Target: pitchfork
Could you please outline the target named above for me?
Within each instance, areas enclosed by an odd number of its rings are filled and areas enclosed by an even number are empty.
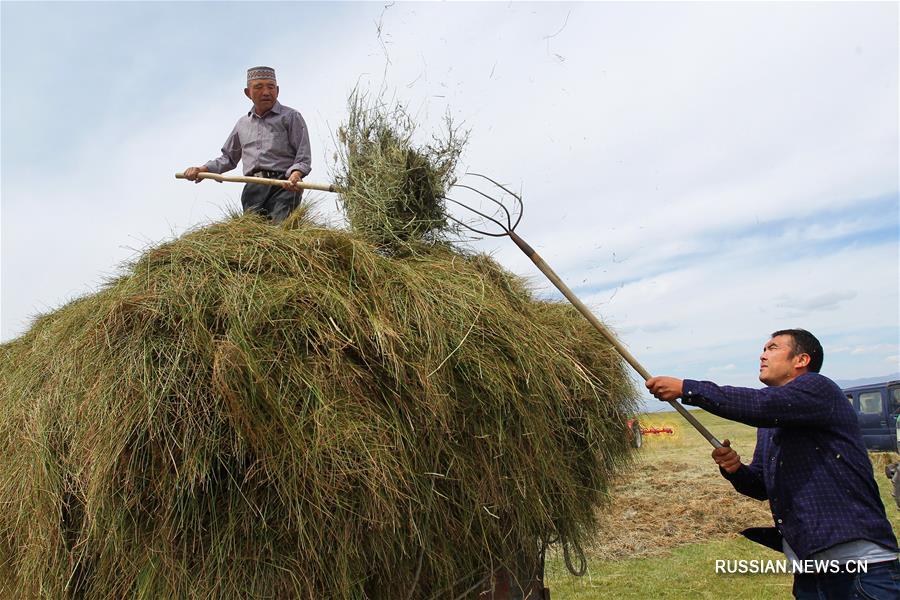
[[[488,231],[479,229],[450,215],[447,217],[461,226],[475,233],[491,237],[510,237],[516,244],[554,285],[597,330],[604,336],[617,351],[646,381],[652,378],[650,374],[578,298],[531,246],[514,231],[522,218],[523,208],[522,198],[501,184],[486,176],[474,173],[467,173],[486,180],[514,198],[518,207],[516,219],[513,223],[512,215],[503,203],[482,191],[468,185],[457,183],[451,187],[467,189],[496,204],[505,215],[505,223],[466,204],[445,196],[444,199],[496,225],[500,231]],[[211,179],[221,182],[232,182],[255,183],[280,187],[285,181],[255,177],[231,177],[205,172],[197,175],[202,179]],[[717,449],[723,446],[687,409],[675,400],[667,401]],[[340,188],[330,184],[299,182],[298,188],[340,193]],[[185,179],[184,173],[176,173],[175,178]]]
[[[522,198],[503,185],[486,176],[474,173],[467,173],[486,180],[514,198],[517,207],[512,213],[518,213],[514,223],[511,213],[502,202],[478,189],[458,182],[453,187],[467,189],[496,204],[505,216],[504,222],[469,205],[445,196],[446,200],[498,226],[498,231],[482,230],[448,215],[449,218],[461,226],[477,234],[493,237],[509,237],[568,300],[609,342],[617,351],[646,381],[652,378],[650,374],[621,343],[610,330],[605,327],[528,243],[521,238],[515,231],[522,217],[523,207]],[[676,401],[668,401],[714,448],[722,448],[720,441],[686,409]]]
[[[283,180],[249,176],[224,176],[219,174],[208,172],[202,172],[197,175],[198,179],[209,179],[221,182],[252,183],[280,187],[286,182]],[[310,183],[301,181],[295,184],[300,189],[330,192],[340,192],[340,189],[331,184]],[[183,172],[179,172],[175,174],[175,179],[187,179]]]

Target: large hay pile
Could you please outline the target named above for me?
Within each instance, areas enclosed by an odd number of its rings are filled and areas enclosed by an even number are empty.
[[[464,254],[439,246],[406,260],[387,256],[353,234],[318,226],[301,212],[278,228],[253,217],[238,217],[201,229],[147,252],[106,288],[40,318],[24,336],[0,347],[0,576],[8,594],[26,598],[422,598],[463,593],[494,568],[533,559],[544,540],[578,543],[589,533],[613,472],[628,460],[624,423],[634,392],[615,352],[567,305],[534,300],[522,283],[484,256]]]

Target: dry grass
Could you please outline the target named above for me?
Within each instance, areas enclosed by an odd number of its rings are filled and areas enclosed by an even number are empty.
[[[276,228],[251,215],[214,224],[148,251],[107,287],[39,318],[24,336],[0,347],[0,573],[21,598],[116,598],[443,598],[469,588],[496,567],[531,569],[541,544],[552,539],[575,546],[589,537],[612,476],[629,462],[625,425],[635,395],[620,359],[571,306],[535,300],[522,282],[484,255],[466,255],[440,245],[401,260],[355,235],[322,227],[300,211]]]
[[[672,427],[676,434],[646,435],[634,469],[622,474],[613,488],[611,506],[600,513],[599,533],[587,552],[601,559],[616,559],[655,556],[667,553],[674,547],[733,536],[742,529],[753,526],[769,526],[771,519],[768,505],[736,493],[730,483],[720,476],[710,456],[711,446],[674,412],[644,415],[640,421],[645,427]],[[715,425],[711,428],[720,439],[728,437],[737,451],[748,461],[755,446],[755,429],[713,417]],[[712,415],[697,413],[705,420]]]
[[[385,251],[396,253],[410,253],[418,244],[445,240],[454,232],[447,215],[444,196],[456,180],[456,166],[467,140],[467,133],[454,126],[448,116],[444,135],[434,135],[429,143],[419,143],[416,124],[403,105],[388,103],[383,97],[373,97],[357,90],[351,94],[348,104],[348,117],[337,131],[338,159],[335,181],[343,190],[340,201],[352,228],[360,235]]]

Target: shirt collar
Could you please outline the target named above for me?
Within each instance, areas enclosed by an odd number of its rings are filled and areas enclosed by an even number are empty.
[[[276,100],[273,106],[265,115],[272,114],[278,114],[282,112],[282,105]],[[252,104],[247,114],[251,118],[255,116],[258,118],[262,118],[255,114]]]

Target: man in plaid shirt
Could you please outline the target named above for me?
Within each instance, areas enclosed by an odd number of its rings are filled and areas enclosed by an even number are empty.
[[[900,566],[897,543],[883,506],[853,408],[835,382],[819,374],[823,359],[822,345],[812,334],[800,328],[773,332],[760,357],[760,381],[769,387],[760,390],[716,385],[711,382],[654,376],[645,384],[654,396],[665,401],[678,399],[722,417],[757,427],[757,443],[751,463],[744,465],[727,440],[712,455],[723,476],[743,495],[769,501],[775,525],[768,539],[792,561],[826,561],[843,566],[838,572],[795,573],[793,591],[795,598],[806,599],[871,598],[897,600],[900,596]],[[866,573],[856,573],[847,562],[864,561],[868,568]]]

